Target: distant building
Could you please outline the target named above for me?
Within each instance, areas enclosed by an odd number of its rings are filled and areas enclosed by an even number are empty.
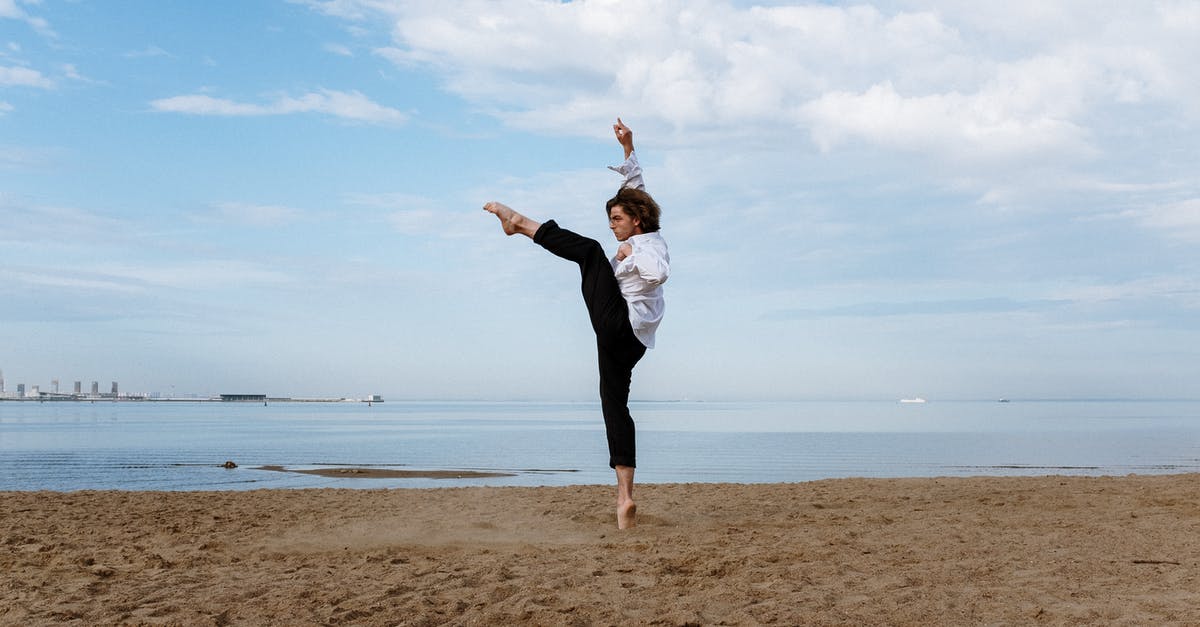
[[[17,398],[25,398],[25,384],[20,382],[17,386]]]
[[[118,382],[114,381],[113,380],[111,387],[111,394],[114,398],[118,396]]]
[[[265,394],[221,394],[220,397],[222,402],[257,402],[266,403],[267,397]]]
[[[52,380],[52,393],[57,394],[59,393],[59,387],[60,381],[56,378]]]
[[[77,395],[81,395],[82,383],[81,381],[75,381],[74,384],[74,394]]]
[[[99,397],[99,386],[98,381],[92,381],[91,384],[91,396],[95,397]]]

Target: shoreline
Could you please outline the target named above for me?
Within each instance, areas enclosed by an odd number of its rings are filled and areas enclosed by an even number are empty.
[[[493,471],[457,470],[404,470],[388,468],[348,467],[339,466],[335,467],[311,469],[294,469],[279,465],[266,465],[250,468],[256,470],[296,473],[332,478],[365,479],[400,478],[457,479],[472,479],[516,476],[516,473]]]
[[[86,403],[90,404],[103,403],[190,403],[247,404],[252,405],[265,404],[344,403],[365,403],[369,405],[384,403],[384,399],[358,399],[346,397],[332,398],[308,398],[272,397],[250,400],[241,399],[235,400],[223,399],[219,397],[201,398],[162,398],[131,396],[121,396],[117,397],[107,396],[65,395],[38,397],[0,397],[0,402],[33,403],[41,404],[74,403]]]
[[[1170,475],[845,479],[775,484],[638,484],[639,527],[623,533],[614,529],[612,486],[343,489],[267,489],[242,492],[0,492],[0,624],[48,625],[65,623],[308,624],[343,622],[366,625],[467,623],[512,624],[776,623],[781,624],[1200,623],[1200,473]]]

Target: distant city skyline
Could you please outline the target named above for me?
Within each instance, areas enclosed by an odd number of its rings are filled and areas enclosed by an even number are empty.
[[[99,380],[90,380],[90,391],[85,392],[83,388],[84,379],[74,380],[71,392],[60,391],[60,378],[50,379],[49,390],[44,390],[41,382],[20,380],[15,383],[14,389],[9,390],[3,369],[0,369],[0,398],[34,397],[44,393],[60,396],[73,396],[85,398],[151,398],[206,399],[232,395],[234,391],[226,390],[219,392],[176,391],[172,385],[170,390],[156,390],[122,391],[119,382],[115,380],[111,381],[109,391],[101,393]],[[324,397],[320,395],[299,395],[294,397],[298,399],[315,398],[337,398],[348,399],[359,398],[352,395],[344,395],[336,397]],[[364,402],[377,401],[382,402],[385,398],[382,394],[369,393],[361,397]],[[251,393],[271,398],[293,398],[280,395],[267,394],[257,389]],[[239,393],[248,393],[246,389],[234,388]]]
[[[323,394],[307,394],[302,391],[290,395],[276,394],[270,390],[252,389],[244,386],[213,392],[202,392],[191,390],[176,390],[173,385],[169,390],[141,389],[135,386],[136,390],[120,392],[121,396],[132,398],[210,399],[233,394],[248,394],[261,395],[271,398],[294,398],[298,399],[335,398],[355,399],[361,397],[354,394],[333,395]],[[1115,401],[1140,400],[1136,398],[1111,396],[1065,397],[946,397],[931,399],[937,401],[1058,401],[1078,401],[1082,400]],[[61,392],[57,389],[52,389],[55,394],[89,397],[118,397],[120,387],[118,381],[111,381],[111,390],[103,394],[99,390],[100,380],[91,380],[90,391],[83,391],[82,386],[86,380],[75,380],[73,384],[73,392]],[[859,397],[819,399],[839,401],[874,400],[896,401],[904,403],[913,402],[909,399],[880,397],[871,398]],[[3,369],[0,369],[0,398],[12,398],[17,395],[15,390],[5,390],[6,382]],[[41,383],[22,381],[16,383],[31,396],[41,390]],[[1180,396],[1139,397],[1143,400],[1153,401],[1176,400],[1200,400],[1196,397]],[[375,400],[382,401],[388,397],[382,394],[369,393],[361,395],[362,401]],[[412,397],[408,400],[457,400],[453,398],[423,397]],[[60,380],[52,378],[51,386]],[[920,397],[920,402],[931,400]],[[459,399],[464,400],[489,400],[485,399]],[[640,401],[657,399],[633,399]],[[401,397],[393,400],[407,400]]]
[[[62,378],[54,377],[49,380],[48,391],[54,394],[72,394],[79,395],[84,393],[82,387],[85,379],[74,380],[72,386],[72,393],[60,392]],[[35,380],[27,381],[19,377],[15,385],[29,392],[42,391],[42,382]],[[8,384],[4,369],[0,368],[0,398],[9,395]],[[92,380],[90,395],[99,395],[99,380]],[[119,391],[119,381],[112,380],[110,395],[116,396]]]
[[[135,400],[154,399],[215,399],[228,400],[228,397],[251,396],[263,401],[277,400],[360,400],[364,402],[385,402],[385,397],[380,394],[367,394],[361,397],[349,395],[334,397],[323,397],[315,395],[304,395],[292,397],[255,392],[247,394],[245,389],[235,393],[228,391],[217,393],[178,392],[173,389],[168,392],[157,390],[152,391],[122,392],[118,381],[112,381],[110,389],[107,393],[100,392],[98,379],[91,381],[90,392],[83,392],[83,380],[75,380],[71,392],[64,392],[59,389],[60,379],[51,379],[49,391],[43,390],[40,383],[17,382],[14,390],[10,393],[6,388],[6,382],[3,369],[0,369],[0,399],[15,399],[60,397],[58,398]]]
[[[610,127],[618,115],[632,128],[649,189],[661,205],[673,265],[657,345],[639,364],[631,396],[656,400],[1103,398],[1200,398],[1200,41],[1200,4],[1174,1],[969,3],[909,0],[744,3],[739,1],[422,3],[386,0],[279,0],[236,4],[191,2],[6,1],[0,3],[0,354],[11,382],[116,380],[129,390],[440,399],[588,400],[596,394],[594,350],[573,267],[524,242],[505,237],[481,205],[493,199],[595,238],[615,252],[602,209],[621,179],[605,168],[622,159]]]

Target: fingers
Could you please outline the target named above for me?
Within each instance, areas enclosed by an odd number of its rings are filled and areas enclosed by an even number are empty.
[[[613,125],[614,132],[619,140],[623,140],[632,136],[632,131],[624,123],[618,116],[617,123]]]

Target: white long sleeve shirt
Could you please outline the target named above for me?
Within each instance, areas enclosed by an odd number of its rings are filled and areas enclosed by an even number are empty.
[[[669,276],[669,254],[666,242],[658,231],[630,236],[626,241],[632,248],[631,254],[619,261],[614,257],[610,260],[622,294],[627,303],[631,325],[638,340],[648,348],[654,348],[656,331],[663,317],[665,306],[662,286]],[[623,187],[645,190],[641,167],[635,153],[631,153],[622,165],[609,168],[625,176]]]

